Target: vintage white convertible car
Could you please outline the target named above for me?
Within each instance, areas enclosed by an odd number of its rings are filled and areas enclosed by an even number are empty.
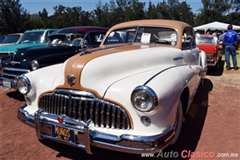
[[[207,70],[206,57],[205,52],[199,50],[196,45],[194,31],[191,26],[183,22],[168,20],[141,20],[127,22],[115,25],[108,31],[99,47],[92,49],[87,48],[83,51],[72,57],[63,63],[43,68],[18,77],[17,84],[18,89],[25,97],[26,103],[19,107],[17,117],[23,122],[35,128],[39,139],[50,139],[80,148],[85,149],[87,153],[91,154],[91,146],[103,148],[117,151],[137,154],[144,153],[155,153],[176,142],[180,133],[182,122],[182,117],[186,114],[190,107],[198,87],[205,75]]]

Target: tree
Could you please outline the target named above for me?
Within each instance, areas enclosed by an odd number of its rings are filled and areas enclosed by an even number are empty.
[[[146,13],[146,18],[149,19],[157,19],[158,18],[156,6],[151,3],[151,1],[149,1],[148,9]]]
[[[202,0],[203,8],[200,8],[200,13],[197,15],[195,25],[199,25],[215,21],[223,21],[223,20],[227,13],[229,13],[230,10],[232,6],[229,0]]]
[[[128,1],[128,6],[127,4],[125,14],[124,21],[128,21],[135,20],[145,19],[145,13],[144,11],[145,3],[141,2],[138,2],[138,0],[130,0],[132,1]]]
[[[21,1],[17,0],[0,0],[0,13],[1,27],[0,25],[1,34],[6,34],[16,32],[23,32],[24,30],[24,28],[20,25],[25,22],[24,21],[26,17],[23,16],[26,16],[26,11],[19,2]]]
[[[180,16],[178,20],[185,22],[193,26],[194,24],[194,20],[195,16],[193,12],[192,11],[192,7],[191,9],[190,5],[187,4],[186,1],[183,1],[183,2],[179,4],[179,16]]]
[[[52,24],[50,18],[48,17],[48,13],[46,9],[44,7],[43,10],[38,12],[38,14],[41,19],[41,24],[43,28],[51,28]]]
[[[238,12],[240,9],[240,0],[231,0],[232,5],[233,3],[233,8],[235,11],[236,12],[240,13]]]

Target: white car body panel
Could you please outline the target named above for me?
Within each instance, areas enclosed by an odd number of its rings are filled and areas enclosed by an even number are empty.
[[[86,103],[93,100],[87,100],[89,95],[85,97],[74,93],[84,92],[94,94],[96,100],[103,105],[114,104],[123,110],[121,114],[126,113],[129,123],[130,128],[126,129],[112,128],[94,125],[85,121],[84,127],[87,131],[84,133],[85,139],[90,139],[86,145],[86,149],[89,154],[89,144],[99,143],[96,146],[109,143],[111,142],[96,142],[109,137],[115,144],[108,144],[106,148],[109,149],[114,146],[117,150],[125,148],[127,152],[136,152],[137,149],[128,146],[120,147],[116,144],[126,140],[121,138],[127,135],[131,135],[134,137],[140,137],[149,138],[146,144],[153,143],[152,137],[157,137],[156,143],[160,143],[158,140],[171,133],[165,144],[155,148],[142,148],[144,151],[155,152],[166,147],[171,141],[175,133],[174,127],[176,122],[176,114],[180,106],[186,114],[192,103],[199,85],[207,69],[205,53],[193,45],[189,48],[182,48],[182,34],[186,28],[193,32],[193,30],[189,25],[171,21],[165,21],[172,27],[179,25],[176,32],[171,33],[171,38],[173,39],[169,45],[158,45],[135,43],[127,43],[123,45],[105,45],[104,42],[111,33],[111,28],[104,38],[102,43],[99,48],[84,51],[69,59],[64,63],[43,68],[25,75],[30,80],[32,88],[30,92],[25,96],[27,103],[26,107],[21,108],[19,112],[19,120],[24,114],[29,116],[30,122],[34,121],[30,118],[34,117],[35,125],[38,124],[44,128],[44,119],[48,124],[60,125],[70,130],[71,128],[61,121],[62,116],[66,119],[74,120],[75,130],[82,131],[75,123],[83,123],[78,119],[64,115],[59,115],[52,112],[56,111],[48,111],[51,105],[58,109],[62,105],[69,110],[63,113],[69,112],[73,115],[87,114],[86,108],[83,113],[74,110],[77,105],[76,100],[79,104]],[[135,108],[131,99],[132,93],[139,86],[144,86],[147,92],[152,91],[158,103],[148,111],[141,111]],[[115,111],[104,109],[100,111],[96,109],[93,116],[93,109],[86,105],[94,120],[98,119],[107,123],[120,120],[119,116],[115,117]],[[144,117],[148,117],[151,124],[147,125],[140,120]],[[55,101],[49,96],[46,101],[40,99],[47,94],[55,96]],[[39,139],[45,136],[36,127]],[[38,107],[42,101],[46,102],[47,107]],[[69,91],[68,95],[63,95],[61,90]],[[149,21],[142,21],[145,25],[150,26]],[[108,119],[110,114],[114,115],[111,121]],[[101,120],[96,114],[101,113]],[[60,101],[66,101],[67,106],[62,102],[55,102]],[[27,121],[25,116],[21,121]],[[173,132],[166,132],[169,128]],[[156,25],[154,20],[151,25]],[[107,118],[102,118],[105,113]],[[125,26],[118,25],[120,28]],[[49,135],[44,138],[50,138]],[[112,30],[118,28],[113,27]],[[102,134],[104,136],[97,137]],[[66,99],[61,97],[67,97]],[[39,118],[39,121],[35,121]]]

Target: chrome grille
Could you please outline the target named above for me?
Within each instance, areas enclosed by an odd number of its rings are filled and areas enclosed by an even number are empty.
[[[4,68],[3,69],[2,77],[8,79],[13,80],[17,78],[17,76],[19,76],[26,73],[30,72],[31,71],[27,69],[15,68],[6,67]]]
[[[43,109],[43,111],[49,113],[59,115],[65,115],[71,118],[83,121],[85,122],[89,119],[91,119],[96,127],[108,128],[121,129],[125,130],[130,128],[130,123],[129,118],[127,114],[124,109],[115,104],[109,102],[98,98],[93,94],[88,92],[82,91],[78,91],[61,89],[57,89],[55,92],[49,93],[42,95],[39,101],[39,108]]]

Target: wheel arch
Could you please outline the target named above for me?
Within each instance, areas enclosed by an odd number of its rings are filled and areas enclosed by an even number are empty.
[[[188,110],[189,98],[189,89],[187,86],[186,89],[185,87],[183,91],[182,91],[180,99],[182,103],[183,115],[185,115],[186,114]]]

